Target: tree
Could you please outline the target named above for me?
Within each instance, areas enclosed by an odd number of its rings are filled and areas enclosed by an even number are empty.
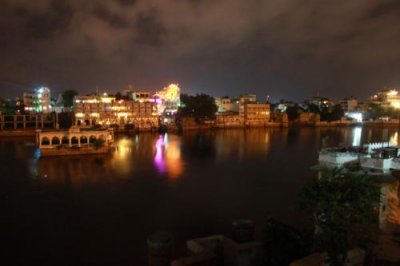
[[[374,119],[378,119],[384,115],[384,110],[381,106],[381,105],[375,103],[371,103],[368,107],[368,114],[369,118]]]
[[[302,205],[313,217],[315,224],[314,244],[318,251],[327,253],[330,265],[343,265],[348,251],[356,247],[361,247],[369,250],[374,238],[378,222],[378,215],[377,211],[379,208],[380,192],[378,186],[372,182],[368,176],[359,176],[349,173],[344,173],[339,169],[325,171],[320,179],[315,179],[301,191],[301,199]]]
[[[187,117],[193,117],[199,123],[206,121],[204,120],[214,119],[217,108],[213,97],[205,94],[197,94],[193,96],[185,94],[181,94],[180,98],[181,102],[181,106],[179,107],[178,114],[178,118]]]
[[[332,110],[329,115],[328,117],[328,121],[335,121],[339,120],[344,116],[344,112],[340,104],[337,104],[333,106]]]
[[[71,107],[73,104],[73,99],[78,93],[74,90],[67,90],[62,93],[62,98],[64,103],[64,107]]]
[[[125,95],[124,96],[121,92],[117,92],[115,95],[116,100],[129,100],[129,96]]]
[[[289,121],[294,121],[298,119],[300,114],[300,110],[299,106],[295,105],[296,106],[291,106],[287,107],[286,112],[288,116]]]

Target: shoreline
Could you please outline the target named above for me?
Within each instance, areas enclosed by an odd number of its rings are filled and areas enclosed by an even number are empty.
[[[174,133],[182,131],[205,130],[232,129],[243,129],[266,128],[333,128],[338,127],[342,128],[347,127],[378,127],[382,128],[384,127],[393,128],[397,127],[400,128],[400,124],[396,122],[397,123],[387,122],[370,122],[354,123],[332,122],[307,123],[298,123],[294,122],[286,123],[272,122],[264,125],[256,126],[255,125],[249,126],[247,125],[243,126],[233,125],[235,126],[223,125],[194,125],[187,127],[183,127],[180,131],[176,128],[168,128],[164,131],[167,132]],[[23,130],[19,129],[16,130],[13,129],[9,130],[0,130],[0,137],[35,137],[36,133],[36,129],[27,129]],[[138,133],[159,132],[161,128],[157,130],[119,130],[114,132],[115,134]]]

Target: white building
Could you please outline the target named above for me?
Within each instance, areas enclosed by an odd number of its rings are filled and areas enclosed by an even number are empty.
[[[46,87],[42,87],[37,89],[36,89],[32,92],[27,92],[23,93],[23,98],[24,110],[27,112],[44,113],[48,113],[52,111],[51,108],[51,101],[50,90]]]
[[[239,100],[236,100],[226,96],[224,97],[215,97],[214,99],[218,109],[217,110],[218,113],[235,112],[239,112]]]
[[[358,108],[358,102],[357,98],[353,97],[349,97],[351,98],[346,98],[340,103],[341,105],[342,110],[345,112],[352,112],[357,110]]]

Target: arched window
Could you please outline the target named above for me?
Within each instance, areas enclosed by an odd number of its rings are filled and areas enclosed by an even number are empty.
[[[78,144],[78,138],[75,136],[71,138],[71,144]]]
[[[43,145],[49,145],[50,143],[50,142],[49,138],[45,137],[43,137],[41,143]]]
[[[51,144],[54,145],[59,145],[60,143],[60,139],[57,137],[53,137],[52,140]]]
[[[96,137],[94,136],[90,136],[89,139],[89,143],[95,143],[96,141]]]
[[[87,144],[88,142],[88,140],[86,136],[81,136],[80,139],[80,143],[83,144]]]
[[[62,137],[61,143],[64,144],[69,144],[69,140],[68,137],[64,136],[65,137]]]

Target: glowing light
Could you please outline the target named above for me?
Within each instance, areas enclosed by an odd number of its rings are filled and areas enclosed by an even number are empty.
[[[84,116],[84,114],[82,113],[76,113],[75,116],[79,118],[85,117]]]
[[[398,91],[396,90],[390,90],[387,94],[387,96],[397,96],[398,95]]]
[[[356,127],[355,129],[354,127],[353,135],[353,139],[352,146],[361,146],[361,142],[362,128],[360,127]]]
[[[162,89],[164,90],[159,91],[154,95],[156,99],[158,113],[161,114],[165,112],[174,113],[176,113],[178,108],[180,104],[180,89],[178,85],[179,84],[170,84],[170,85],[164,88]]]
[[[392,101],[391,104],[394,108],[399,109],[400,109],[400,101]]]
[[[398,132],[395,132],[390,138],[390,143],[394,146],[398,146]]]
[[[170,143],[168,134],[163,135],[165,136],[160,135],[155,144],[156,151],[154,159],[154,163],[159,173],[163,174],[167,173],[169,178],[174,179],[178,178],[182,175],[183,171],[183,163],[181,157],[180,147],[180,143],[178,139],[174,139]]]
[[[112,106],[111,109],[115,111],[121,111],[126,110],[126,107],[124,106]]]
[[[94,112],[89,115],[92,117],[100,117],[100,114],[95,112]]]
[[[116,99],[113,97],[101,97],[101,102],[106,103],[110,103],[114,101]]]
[[[157,168],[160,173],[164,173],[165,171],[165,163],[163,157],[163,152],[164,140],[162,136],[160,135],[157,141],[155,146],[156,148],[156,153],[154,158],[154,162]]]
[[[117,114],[117,115],[120,119],[122,117],[127,118],[128,117],[128,113],[124,112],[120,112],[118,113]]]
[[[360,112],[348,112],[350,113],[346,113],[346,116],[357,121],[358,122],[362,122],[363,120],[363,114]]]
[[[124,139],[126,138],[119,140],[117,143],[117,149],[113,156],[112,164],[115,170],[116,170],[121,173],[126,174],[130,172],[132,168],[132,164],[130,160],[129,159],[130,153],[131,155],[133,143],[130,139]]]

